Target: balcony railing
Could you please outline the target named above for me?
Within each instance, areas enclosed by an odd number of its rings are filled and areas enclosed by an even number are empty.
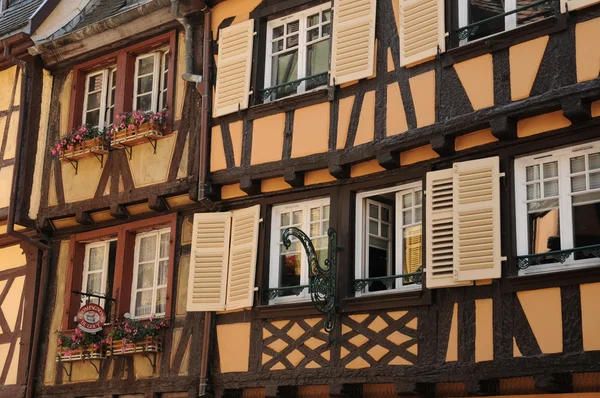
[[[288,82],[260,90],[259,92],[263,102],[271,99],[272,94],[277,94],[278,98],[294,94],[299,86],[305,81],[307,86],[311,87],[309,89],[315,88],[321,86],[326,85],[328,81],[328,72],[321,73]]]
[[[372,286],[374,282],[380,282],[385,285],[387,289],[391,289],[395,286],[396,280],[402,278],[404,283],[408,284],[411,283],[420,285],[422,282],[422,272],[418,272],[410,273],[379,277],[356,279],[354,281],[354,288],[356,292],[363,291],[367,286],[370,287]]]
[[[267,289],[267,293],[269,300],[273,300],[279,297],[287,296],[292,295],[299,296],[304,289],[309,289],[309,285],[297,285],[295,286],[289,286],[285,287],[271,288]]]
[[[517,256],[519,270],[523,270],[528,268],[531,266],[539,265],[544,263],[557,262],[562,264],[575,253],[580,253],[586,256],[592,256],[600,259],[600,244],[592,245],[568,249],[535,254]]]
[[[521,12],[530,10],[533,11],[539,11],[539,13],[526,18],[541,17],[546,17],[558,15],[560,14],[560,5],[559,0],[540,0],[524,6],[518,7],[513,10],[487,18],[465,26],[456,29],[455,34],[459,40],[465,40],[474,35],[479,30],[480,26],[487,25],[494,21],[505,18],[507,16]]]

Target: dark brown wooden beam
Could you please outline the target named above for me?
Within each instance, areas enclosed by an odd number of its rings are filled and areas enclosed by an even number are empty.
[[[363,395],[363,388],[362,384],[334,384],[329,386],[329,397],[351,398],[349,397],[361,398]]]
[[[261,191],[261,181],[259,180],[255,180],[250,178],[250,176],[244,176],[240,181],[240,189],[249,195],[255,195],[260,193]]]
[[[399,153],[397,152],[385,152],[378,155],[377,160],[379,165],[387,170],[397,169],[401,166],[400,162]]]
[[[157,212],[163,212],[168,210],[169,208],[168,204],[164,197],[153,194],[151,194],[148,198],[148,207],[152,210],[156,211]]]
[[[396,391],[398,395],[402,397],[406,396],[415,397],[435,397],[435,383],[423,383],[417,382],[403,381],[401,382],[396,382]]]
[[[294,398],[298,397],[298,386],[275,386],[271,385],[265,387],[265,397],[268,398],[280,398],[278,397]]]
[[[431,143],[432,148],[436,153],[442,157],[449,156],[453,155],[455,151],[455,137],[447,135],[440,135],[432,138]]]
[[[77,222],[78,223],[82,225],[93,225],[94,223],[93,219],[91,217],[89,212],[81,210],[78,210],[75,217]]]
[[[538,375],[534,376],[535,387],[549,393],[568,393],[573,392],[573,379],[571,373],[555,373],[551,374],[546,374]]]
[[[574,124],[586,121],[592,119],[591,107],[591,103],[589,100],[581,98],[566,98],[562,103],[563,115],[568,119]]]
[[[339,179],[349,178],[350,176],[350,166],[348,165],[332,164],[333,165],[329,165],[328,169],[330,174],[336,178]]]
[[[490,120],[490,124],[492,135],[499,140],[512,140],[517,138],[517,121],[511,117],[504,116],[496,118]]]
[[[293,187],[296,188],[304,186],[304,174],[306,174],[302,171],[295,171],[294,169],[290,168],[284,170],[284,181]]]
[[[128,212],[124,206],[122,205],[116,204],[112,204],[110,207],[110,215],[115,218],[120,219],[126,219],[130,216]]]
[[[488,380],[470,380],[464,383],[467,390],[470,395],[487,396],[494,396],[500,394],[499,380],[493,379]]]

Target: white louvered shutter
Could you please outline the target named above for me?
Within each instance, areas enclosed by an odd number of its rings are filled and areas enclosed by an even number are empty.
[[[187,311],[221,311],[225,309],[225,303],[227,282],[231,225],[231,212],[221,213],[199,213],[194,215],[193,231],[188,286]]]
[[[400,0],[400,62],[401,66],[407,66],[436,56],[439,48],[440,52],[445,52],[444,0]]]
[[[569,11],[570,11],[586,7],[595,4],[600,3],[600,1],[598,0],[561,0],[561,12],[564,13],[567,11],[567,6]]]
[[[236,112],[240,109],[248,109],[253,47],[254,20],[249,20],[220,30],[219,37],[219,48],[216,87],[213,114],[213,118]]]
[[[332,84],[341,84],[371,76],[374,72],[375,42],[376,0],[334,0],[334,12],[331,67]]]
[[[252,307],[254,295],[255,275],[257,255],[257,250],[260,216],[260,206],[258,205],[253,207],[232,212],[233,216],[229,270],[226,305],[226,310],[229,310]]]
[[[453,169],[446,169],[427,173],[426,187],[426,283],[428,288],[436,288],[467,285],[472,283],[456,282],[454,278],[454,237],[453,204],[454,196]]]
[[[501,245],[500,216],[499,157],[491,157],[465,162],[460,162],[453,165],[455,192],[453,206],[455,231],[454,236],[454,255],[455,277],[459,281],[501,278]]]

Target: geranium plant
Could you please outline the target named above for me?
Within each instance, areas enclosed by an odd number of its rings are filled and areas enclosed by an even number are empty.
[[[61,156],[66,152],[71,151],[82,144],[84,141],[98,138],[105,140],[106,138],[105,131],[89,124],[85,124],[71,130],[67,135],[63,137],[56,143],[50,147],[51,154]]]
[[[116,340],[123,340],[123,346],[128,344],[141,342],[145,340],[149,337],[153,337],[158,336],[160,330],[168,327],[168,322],[164,319],[155,319],[152,317],[145,321],[134,319],[126,319],[123,321],[116,323],[112,331],[108,336],[108,341],[109,343]]]
[[[110,131],[113,136],[118,131],[125,129],[133,129],[147,123],[151,122],[160,127],[164,127],[166,123],[167,113],[166,108],[158,112],[136,110],[132,112],[119,113],[115,119],[115,123],[111,126]]]
[[[89,351],[101,352],[102,348],[106,347],[107,342],[101,334],[96,334],[88,333],[76,328],[71,336],[58,332],[57,342],[59,346],[66,349],[61,351],[62,356],[65,357],[81,353],[82,349]]]

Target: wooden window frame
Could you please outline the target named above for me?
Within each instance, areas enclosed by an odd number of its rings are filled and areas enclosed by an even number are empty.
[[[134,82],[136,65],[136,57],[166,47],[171,54],[168,65],[167,92],[167,107],[170,121],[167,125],[167,131],[171,131],[175,88],[175,73],[176,43],[177,39],[176,30],[166,33],[78,65],[73,68],[73,80],[71,96],[68,130],[81,125],[83,118],[83,104],[84,100],[87,74],[102,69],[116,66],[117,70],[114,110],[115,115],[120,113],[133,111]]]
[[[117,238],[116,260],[114,274],[113,297],[117,298],[116,307],[116,318],[123,318],[124,314],[130,312],[133,278],[136,235],[158,227],[171,227],[168,271],[167,300],[165,318],[169,319],[172,314],[172,300],[177,295],[173,292],[174,280],[174,266],[177,230],[177,213],[166,215],[112,227],[71,235],[68,259],[64,304],[64,313],[62,323],[62,331],[74,330],[75,325],[74,318],[80,306],[81,296],[72,293],[73,290],[79,290],[82,285],[85,248],[90,241]]]

